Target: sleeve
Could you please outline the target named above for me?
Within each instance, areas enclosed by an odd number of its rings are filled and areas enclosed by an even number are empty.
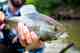
[[[0,44],[4,44],[2,45],[8,46],[12,44],[11,41],[12,43],[12,39],[17,35],[9,29],[2,29],[4,30],[0,31]]]
[[[10,35],[8,34],[10,33],[9,29],[5,29],[7,30],[3,29],[1,32],[0,30],[0,44],[2,44],[8,46],[9,40]]]
[[[33,5],[23,5],[20,9],[21,16],[30,15],[28,14],[37,13],[39,12],[37,11],[35,6]]]
[[[0,32],[0,43],[2,43],[4,38],[3,34],[4,33]]]
[[[16,38],[17,33],[14,29],[10,30],[11,29],[4,29],[3,32],[4,37],[1,41],[0,44],[4,44],[5,45],[9,47],[7,48],[13,48],[17,49],[18,48],[22,48],[21,43],[20,45],[18,38],[16,42],[16,43],[13,44],[12,41],[14,38],[15,36]]]

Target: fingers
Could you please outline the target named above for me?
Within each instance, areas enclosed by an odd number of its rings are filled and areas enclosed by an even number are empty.
[[[19,37],[20,40],[22,41],[27,40],[25,41],[29,44],[32,43],[31,37],[28,27],[27,29],[27,25],[26,27],[23,23],[18,23],[18,27],[17,28],[19,29],[17,29],[20,36]]]
[[[37,44],[39,40],[39,39],[35,32],[31,32],[28,38],[28,36],[24,37],[27,39],[24,40],[19,39],[21,40],[19,40],[22,46],[25,47],[36,43]]]
[[[2,24],[0,27],[0,29],[3,29],[4,28],[6,24]]]
[[[2,21],[6,18],[5,17],[4,13],[0,11],[0,21]]]
[[[32,43],[32,40],[31,35],[27,26],[24,26],[23,29],[24,29],[23,32],[27,43],[30,44]]]
[[[16,42],[18,37],[16,36],[12,41],[12,43],[15,43]]]
[[[20,37],[19,35],[19,40],[22,46],[25,46],[29,44],[33,44],[35,42],[39,40],[39,39],[36,33],[32,31],[33,32],[30,32],[27,26],[26,26],[22,23],[18,23],[18,28],[17,29],[19,33]]]
[[[17,28],[17,29],[19,36],[20,39],[24,40],[25,38],[23,34],[23,24],[22,23],[18,23]]]
[[[20,44],[24,47],[26,47],[28,44],[24,41],[26,40],[23,40],[19,39]]]
[[[39,38],[36,33],[32,31],[31,34],[32,41],[33,40],[39,40]]]

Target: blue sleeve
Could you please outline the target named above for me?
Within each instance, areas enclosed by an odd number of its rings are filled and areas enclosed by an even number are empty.
[[[8,46],[12,44],[12,39],[17,35],[14,33],[9,29],[2,29],[4,30],[0,31],[0,44],[2,44]]]
[[[12,41],[13,39],[17,34],[15,30],[11,30],[7,29],[8,30],[3,30],[4,36],[4,38],[2,42],[3,42],[3,45],[5,43],[8,47],[9,48],[13,48],[17,49],[18,48],[22,48],[21,44],[20,46],[19,40],[16,41],[16,43],[12,44]]]
[[[3,32],[0,31],[0,44],[2,44],[7,46],[7,42],[8,44],[7,40],[4,35]]]
[[[2,34],[0,34],[0,44],[4,44],[4,45],[8,46],[8,45],[11,40],[9,40],[13,37],[10,37],[10,30],[8,29],[4,29],[0,32],[2,32]]]
[[[4,44],[4,39],[5,39],[2,32],[0,32],[0,44]]]

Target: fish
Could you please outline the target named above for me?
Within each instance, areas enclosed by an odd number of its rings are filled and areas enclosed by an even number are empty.
[[[34,31],[37,35],[39,37],[39,41],[40,40],[44,42],[48,41],[57,40],[59,36],[60,37],[64,32],[65,31],[61,29],[63,29],[62,24],[59,23],[53,19],[45,15],[41,14],[38,14],[34,15],[36,14],[32,14],[28,16],[21,16],[11,17],[10,19],[6,19],[7,21],[7,27],[5,28],[13,29],[11,28],[16,28],[16,27],[19,22],[24,23],[24,25],[28,27],[29,31]],[[30,53],[27,51],[32,49],[33,51],[36,47],[36,46],[39,42],[38,41],[34,41],[33,44],[27,45],[26,44],[24,53]],[[17,39],[19,36],[18,34]],[[34,18],[34,19],[33,20],[33,18]]]
[[[53,23],[55,22],[51,23],[50,22],[52,21],[47,21],[44,19],[43,18],[48,16],[45,16],[41,14],[42,15],[38,15],[37,19],[36,16],[32,16],[31,17],[25,16],[21,16],[13,17],[10,19],[8,19],[7,24],[10,28],[16,27],[18,22],[21,22],[25,24],[29,29],[29,31],[34,31],[38,36],[40,40],[45,41],[52,40],[56,40],[63,32],[58,31],[56,27],[57,27],[56,23],[58,22]],[[33,19],[32,17],[33,17],[35,18]]]

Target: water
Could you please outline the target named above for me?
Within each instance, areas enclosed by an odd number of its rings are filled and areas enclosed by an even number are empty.
[[[80,48],[79,50],[80,46],[80,20],[64,20],[66,21],[61,21],[62,25],[63,23],[66,29],[66,31],[70,33],[69,35],[69,39],[68,40],[73,42],[75,45],[76,46],[73,46],[64,52],[67,53],[80,53]],[[43,53],[60,53],[61,50],[66,47],[68,43],[63,43],[63,40],[61,39],[57,40],[56,40],[51,43],[47,43],[46,46],[45,51],[44,49],[45,52]]]
[[[80,48],[80,20],[64,20],[66,21],[61,21],[61,23],[63,23],[66,28],[66,31],[69,32],[69,40],[73,42],[77,48]]]

